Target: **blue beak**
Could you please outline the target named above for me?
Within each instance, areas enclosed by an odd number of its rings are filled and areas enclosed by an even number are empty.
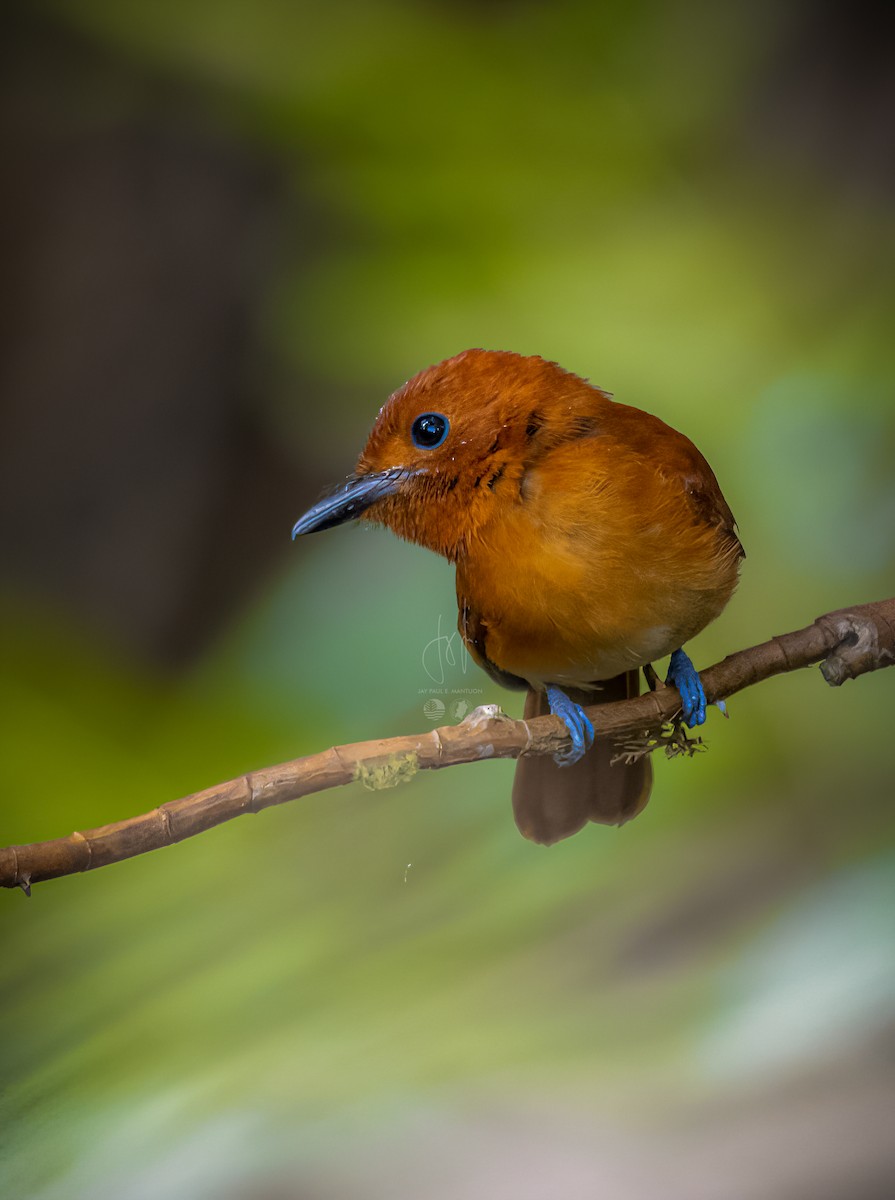
[[[405,468],[396,467],[388,470],[351,478],[335,492],[312,507],[297,521],[292,530],[292,538],[334,527],[357,518],[379,500],[394,494],[409,473]]]

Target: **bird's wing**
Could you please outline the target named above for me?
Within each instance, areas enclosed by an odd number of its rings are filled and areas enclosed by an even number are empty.
[[[466,598],[458,594],[458,628],[464,643],[473,660],[499,685],[510,690],[525,690],[530,686],[525,680],[509,672],[502,670],[491,661],[487,653],[487,622],[471,606]]]

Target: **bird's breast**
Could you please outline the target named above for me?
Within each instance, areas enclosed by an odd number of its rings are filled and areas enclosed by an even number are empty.
[[[640,468],[640,476],[554,471],[528,480],[515,503],[504,505],[458,560],[457,581],[459,603],[476,614],[480,654],[498,668],[538,686],[548,682],[578,685],[609,678],[667,655],[695,635],[719,614],[736,584],[736,556],[726,546],[720,531],[695,521],[682,488],[673,491],[656,473]]]
[[[560,552],[555,546],[534,546],[530,540],[515,539],[500,552],[471,557],[458,564],[458,597],[479,619],[480,652],[495,666],[538,687],[547,682],[578,685],[609,678],[669,653],[678,646],[675,633],[635,588],[624,582],[613,585],[613,570],[601,572],[598,564]]]

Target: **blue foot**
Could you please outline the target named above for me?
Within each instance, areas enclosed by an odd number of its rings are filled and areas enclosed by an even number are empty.
[[[666,684],[677,687],[681,696],[683,720],[688,727],[704,724],[706,717],[706,696],[698,674],[688,656],[682,649],[677,649],[671,656]]]
[[[554,761],[560,766],[569,766],[579,761],[593,743],[595,735],[593,726],[580,705],[574,702],[556,685],[547,685],[546,693],[551,713],[560,717],[568,729],[573,745],[568,749],[554,755]]]

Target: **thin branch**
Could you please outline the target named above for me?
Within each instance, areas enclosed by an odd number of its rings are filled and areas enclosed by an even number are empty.
[[[245,813],[253,813],[356,780],[373,789],[395,786],[422,769],[436,769],[488,759],[550,754],[567,746],[569,736],[559,717],[545,716],[528,722],[512,720],[493,705],[477,709],[461,723],[420,734],[335,747],[307,757],[257,771],[163,805],[147,814],[54,840],[0,849],[0,885],[29,891],[33,883],[100,867],[184,840]],[[826,614],[807,627],[734,654],[700,673],[708,701],[716,702],[772,676],[820,662],[823,676],[832,687],[872,670],[895,664],[895,598]],[[681,748],[680,726],[673,727],[681,706],[677,689],[660,687],[637,698],[588,708],[598,737],[609,737],[619,745],[620,757],[646,752],[662,745]]]

